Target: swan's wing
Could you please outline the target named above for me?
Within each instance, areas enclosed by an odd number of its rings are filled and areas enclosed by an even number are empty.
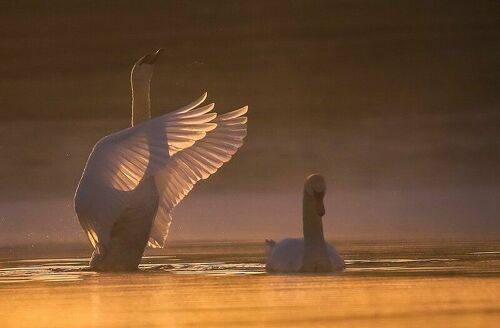
[[[99,180],[118,190],[127,191],[134,190],[144,177],[154,175],[168,164],[169,158],[179,151],[191,146],[198,140],[204,138],[207,132],[215,128],[216,124],[210,122],[218,115],[214,112],[208,113],[213,109],[214,103],[197,108],[182,109],[172,112],[104,138],[95,146],[91,158],[95,163],[95,172]]]
[[[269,272],[298,272],[302,266],[303,261],[304,247],[304,243],[303,239],[292,238],[288,238],[279,242],[274,246],[272,250],[268,256],[266,263],[266,270]]]
[[[215,105],[211,104],[201,107],[197,107],[207,98],[205,94],[190,104],[177,110],[103,138],[96,144],[87,162],[75,199],[75,204],[81,225],[85,229],[90,240],[95,245],[101,232],[109,232],[115,220],[127,205],[129,192],[135,189],[143,179],[149,176],[153,176],[168,165],[172,156],[184,149],[193,145],[195,141],[204,138],[207,132],[212,130],[216,127],[216,123],[211,122],[217,114],[211,111]]]
[[[205,138],[196,141],[194,145],[175,154],[170,160],[166,167],[157,173],[155,177],[155,182],[160,195],[158,208],[148,245],[154,247],[160,247],[164,245],[172,218],[172,212],[174,208],[189,192],[198,181],[207,178],[218,170],[224,163],[228,162],[242,144],[247,131],[246,126],[247,118],[243,116],[249,108],[246,106],[237,110],[218,116],[215,122],[218,127],[207,133]]]
[[[344,260],[332,244],[327,243],[327,250],[330,262],[331,262],[334,271],[340,271],[344,269],[345,269],[345,262]]]

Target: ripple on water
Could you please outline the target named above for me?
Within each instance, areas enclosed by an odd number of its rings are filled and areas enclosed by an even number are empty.
[[[39,259],[35,260],[21,260],[2,263],[5,267],[0,270],[0,283],[14,283],[34,281],[55,282],[67,282],[76,281],[95,276],[101,274],[89,270],[88,263],[88,259]],[[149,273],[188,274],[198,274],[219,276],[230,275],[252,275],[264,273],[265,265],[258,263],[237,263],[215,262],[195,262],[191,263],[174,263],[170,264],[154,263],[147,263],[139,265],[139,273]],[[158,260],[165,259],[158,256],[154,258]]]
[[[496,257],[497,251],[483,251],[453,256],[419,258],[405,257],[383,258],[370,258],[346,259],[346,275],[374,275],[381,274],[386,275],[427,274],[499,274],[499,263]],[[159,274],[225,276],[257,275],[265,273],[265,266],[260,258],[239,257],[234,253],[229,257],[222,257],[216,258],[212,261],[193,261],[193,258],[168,255],[144,256],[143,263],[139,266],[138,274]],[[43,258],[41,259],[28,259],[0,262],[0,283],[41,282],[72,282],[99,276],[104,274],[90,271],[88,267],[89,258],[63,258],[55,259]],[[486,259],[485,255],[490,255]]]

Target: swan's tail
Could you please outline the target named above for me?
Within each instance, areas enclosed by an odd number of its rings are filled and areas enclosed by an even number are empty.
[[[274,240],[270,239],[266,239],[265,241],[266,245],[266,254],[269,255],[274,247],[275,247],[276,243]]]

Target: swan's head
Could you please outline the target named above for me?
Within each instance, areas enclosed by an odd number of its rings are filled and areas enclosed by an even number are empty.
[[[143,64],[153,65],[159,57],[164,50],[165,49],[161,48],[153,52],[142,57],[136,64],[142,65]]]
[[[134,65],[132,69],[131,76],[132,81],[138,81],[136,82],[145,81],[150,81],[152,77],[154,65],[162,53],[164,49],[159,49],[144,56],[137,61]]]
[[[324,196],[326,192],[326,184],[324,179],[321,175],[317,174],[313,174],[308,176],[305,183],[305,188],[304,192],[309,196],[310,196],[313,201],[316,212],[319,216],[324,216],[325,210],[323,200]]]

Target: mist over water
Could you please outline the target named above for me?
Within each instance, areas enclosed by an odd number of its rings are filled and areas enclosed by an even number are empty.
[[[340,136],[334,125],[331,132],[318,130],[313,141],[291,135],[268,140],[266,136],[252,133],[252,121],[250,117],[250,132],[245,145],[237,155],[214,176],[198,184],[186,199],[175,210],[169,240],[201,239],[205,240],[282,238],[289,236],[300,236],[302,231],[301,213],[303,181],[308,172],[321,172],[326,178],[328,187],[325,203],[327,212],[324,220],[326,236],[331,239],[426,238],[493,238],[497,236],[500,224],[497,220],[499,189],[485,179],[492,171],[473,162],[474,154],[467,161],[442,159],[442,147],[453,147],[454,138],[447,141],[448,145],[436,145],[434,140],[425,141],[431,133],[420,132],[422,140],[413,137],[414,142],[382,136],[375,141],[363,133],[351,132],[346,136]],[[72,197],[88,154],[99,137],[126,125],[124,121],[17,122],[11,132],[4,134],[10,156],[3,158],[5,174],[0,203],[0,246],[27,244],[87,242],[74,213]],[[16,137],[18,133],[33,134],[29,143],[20,143]],[[284,125],[276,134],[281,135],[288,128]]]
[[[250,239],[277,238],[301,234],[301,198],[303,179],[311,172],[323,173],[328,183],[325,230],[331,239],[456,237],[461,238],[494,238],[500,232],[498,167],[500,163],[497,133],[500,124],[498,88],[498,48],[500,37],[497,6],[488,0],[471,7],[465,0],[443,5],[430,1],[390,4],[363,2],[362,6],[347,2],[308,3],[304,2],[239,2],[220,7],[217,2],[157,2],[142,6],[124,1],[111,5],[96,3],[85,5],[61,3],[51,9],[30,1],[1,5],[2,45],[0,75],[0,171],[0,245],[86,242],[72,209],[72,197],[88,155],[95,142],[108,133],[128,126],[130,111],[129,73],[133,62],[151,49],[162,46],[166,50],[156,69],[152,87],[153,115],[158,115],[180,107],[207,90],[219,113],[249,104],[249,134],[241,151],[213,177],[200,183],[175,211],[170,240],[201,239]]]

